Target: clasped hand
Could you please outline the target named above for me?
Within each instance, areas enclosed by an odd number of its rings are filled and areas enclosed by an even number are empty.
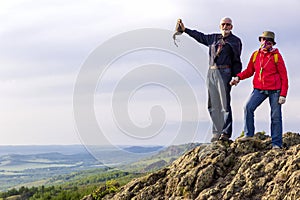
[[[229,84],[232,86],[235,85],[236,86],[239,82],[239,80],[240,82],[239,77],[232,77],[232,79]]]

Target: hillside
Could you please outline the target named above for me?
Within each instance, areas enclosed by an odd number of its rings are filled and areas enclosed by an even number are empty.
[[[285,149],[271,149],[271,138],[260,133],[256,133],[254,141],[242,142],[218,142],[208,145],[203,149],[201,146],[197,147],[180,157],[169,166],[141,178],[134,179],[126,185],[120,188],[118,193],[106,195],[104,199],[133,199],[137,200],[170,199],[232,199],[300,199],[300,135],[296,133],[284,133],[284,143]],[[85,199],[94,199],[95,195],[91,195]]]
[[[183,154],[190,150],[195,148],[196,147],[201,145],[202,149],[206,146],[204,144],[196,143],[190,143],[188,144],[174,145],[167,147],[166,148],[151,156],[123,166],[118,167],[122,170],[130,172],[137,172],[141,173],[152,172],[160,169],[170,164],[179,157]]]

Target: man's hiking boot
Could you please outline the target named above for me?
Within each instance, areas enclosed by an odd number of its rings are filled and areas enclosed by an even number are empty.
[[[224,141],[229,141],[230,137],[228,134],[223,133],[223,135],[222,133],[219,139],[219,140]]]
[[[214,142],[218,141],[221,135],[219,134],[213,134],[213,137],[211,139],[211,143]]]

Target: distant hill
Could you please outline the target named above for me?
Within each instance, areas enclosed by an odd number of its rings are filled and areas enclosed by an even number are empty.
[[[283,138],[285,149],[272,149],[270,137],[260,133],[255,134],[255,140],[244,142],[217,142],[210,144],[203,148],[199,146],[184,154],[170,165],[160,170],[143,177],[133,180],[121,188],[117,189],[118,183],[112,186],[117,193],[107,195],[102,199],[113,199],[118,200],[133,199],[137,200],[168,199],[172,200],[179,199],[194,199],[201,200],[226,199],[230,200],[251,199],[289,199],[293,200],[300,199],[300,192],[299,188],[300,184],[300,135],[297,133],[285,133]],[[83,198],[91,200],[97,198],[97,193]]]
[[[198,146],[202,145],[201,149],[205,147],[205,144],[197,143],[187,143],[189,144],[173,145],[165,148],[159,151],[155,154],[151,156],[126,165],[124,166],[120,166],[121,169],[126,171],[133,172],[138,172],[142,173],[154,171],[162,168],[170,164],[180,156],[186,152]]]
[[[148,147],[138,146],[132,146],[128,147],[125,147],[122,149],[128,152],[135,153],[151,153],[156,152],[163,148],[163,146],[152,146]]]
[[[68,155],[80,153],[87,153],[87,152],[86,148],[82,145],[0,145],[0,156],[5,155],[9,155],[13,154],[17,155],[28,155],[41,154],[46,153],[53,152],[62,153],[60,154]]]

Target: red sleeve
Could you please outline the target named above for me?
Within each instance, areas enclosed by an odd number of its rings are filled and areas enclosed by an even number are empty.
[[[236,75],[238,76],[240,80],[243,80],[250,77],[254,74],[255,71],[254,64],[253,60],[254,52],[253,52],[249,61],[246,69]]]
[[[286,67],[283,59],[280,53],[278,53],[278,64],[277,64],[279,75],[280,73],[281,85],[281,89],[280,96],[284,96],[285,97],[287,96],[288,86],[288,79]]]

